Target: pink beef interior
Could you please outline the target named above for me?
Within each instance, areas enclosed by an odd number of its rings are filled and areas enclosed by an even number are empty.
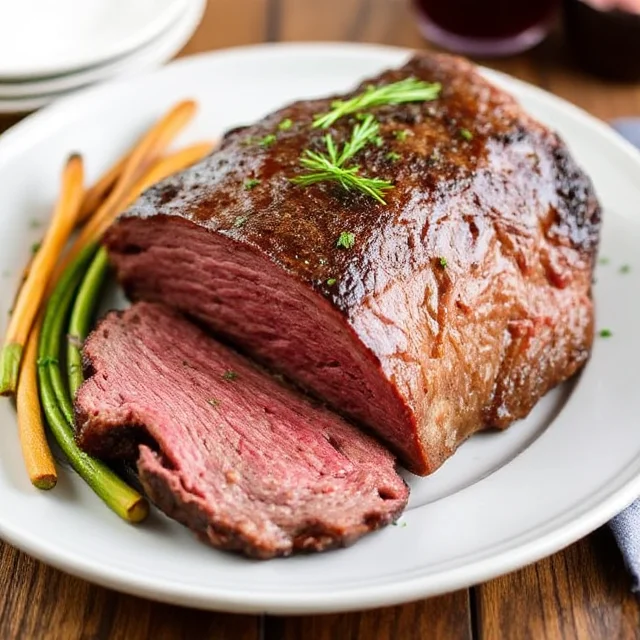
[[[174,312],[156,304],[139,303],[123,313],[110,313],[86,342],[84,351],[91,375],[77,394],[76,405],[79,444],[88,452],[107,458],[125,456],[136,457],[140,478],[151,498],[169,515],[188,525],[212,545],[262,558],[289,554],[297,550],[320,550],[348,544],[364,534],[394,520],[406,505],[409,490],[395,471],[393,457],[374,440],[338,417],[272,378]]]
[[[376,429],[404,460],[415,460],[421,458],[415,430],[406,426],[415,422],[415,416],[399,398],[397,390],[381,372],[379,362],[357,337],[342,315],[320,294],[287,273],[260,252],[220,234],[207,232],[184,219],[170,216],[155,216],[152,223],[142,218],[125,218],[120,220],[109,240],[111,257],[117,267],[119,277],[131,298],[162,302],[187,314],[253,356],[328,402],[338,411]]]

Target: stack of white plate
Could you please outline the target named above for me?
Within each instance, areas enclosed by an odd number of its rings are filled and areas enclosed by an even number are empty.
[[[176,55],[188,41],[200,22],[207,0],[37,0],[1,1],[2,13],[0,24],[0,113],[21,113],[39,108],[82,87],[118,76],[131,75],[162,64]]]

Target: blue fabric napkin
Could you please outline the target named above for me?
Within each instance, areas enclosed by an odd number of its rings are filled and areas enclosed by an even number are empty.
[[[636,593],[640,593],[640,499],[638,499],[610,521],[609,525],[623,557],[626,566],[632,578],[632,591]]]
[[[612,531],[632,578],[632,590],[636,593],[640,593],[640,497],[626,509],[610,521],[609,525]],[[640,118],[626,118],[614,121],[612,125],[619,133],[640,148]]]

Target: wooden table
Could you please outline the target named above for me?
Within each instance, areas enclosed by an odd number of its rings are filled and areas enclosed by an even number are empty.
[[[140,639],[291,640],[339,640],[464,638],[640,638],[640,607],[630,592],[629,580],[610,534],[605,528],[548,559],[514,573],[467,590],[403,606],[350,614],[293,618],[246,616],[210,613],[159,604],[107,590],[66,575],[32,559],[6,544],[0,544],[0,638],[72,640],[78,638],[136,640]],[[417,32],[407,0],[210,0],[204,22],[182,53],[186,55],[216,48],[270,41],[341,40],[372,42],[418,48],[427,46]],[[593,80],[572,68],[557,36],[529,54],[488,64],[551,91],[579,105],[603,119],[640,114],[640,85],[625,86]],[[4,128],[14,120],[6,117],[0,124]]]

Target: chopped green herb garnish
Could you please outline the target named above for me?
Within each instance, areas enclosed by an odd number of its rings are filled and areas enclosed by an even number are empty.
[[[41,242],[37,242],[32,245],[31,250],[32,254],[34,254],[34,255],[38,252],[41,247]]]
[[[377,135],[373,140],[373,142],[376,146],[380,147],[384,145],[384,139],[381,137],[383,136]]]
[[[392,133],[397,140],[402,142],[406,140],[408,136],[412,135],[412,131],[404,129],[406,130],[397,130]]]
[[[448,262],[446,258],[444,257],[440,257],[439,259],[439,263],[442,268],[446,268],[448,266]]]
[[[472,140],[474,136],[472,132],[469,129],[463,128],[461,129],[460,130],[460,134],[465,140],[470,141]]]
[[[386,85],[378,86],[369,85],[364,92],[348,100],[335,100],[331,105],[331,112],[317,116],[314,120],[313,127],[328,128],[343,116],[359,112],[365,109],[385,105],[392,105],[410,102],[421,102],[437,99],[442,86],[438,83],[428,83],[411,77],[400,81]]]
[[[336,246],[339,248],[349,249],[353,247],[355,242],[355,234],[351,232],[341,232],[337,241]]]
[[[261,139],[259,141],[260,146],[267,147],[275,143],[277,139],[275,134],[267,134]]]
[[[329,286],[331,286],[335,285],[337,281],[336,278],[330,278],[326,280],[326,284]]]
[[[604,338],[608,338],[612,336],[613,334],[611,330],[607,328],[603,328],[605,329],[601,329],[599,333],[600,337]]]
[[[359,166],[344,166],[361,150],[376,139],[379,133],[379,125],[373,116],[369,115],[353,128],[351,137],[344,145],[340,152],[336,146],[332,136],[328,134],[324,137],[327,153],[319,153],[308,149],[304,151],[299,163],[309,172],[291,179],[293,183],[306,186],[325,181],[336,181],[346,190],[356,189],[372,197],[381,203],[386,204],[383,197],[386,191],[394,187],[391,182],[377,178],[369,178],[359,175]]]
[[[250,190],[254,188],[255,186],[259,185],[261,181],[259,179],[251,178],[252,179],[248,179],[244,182],[244,186],[245,190]]]
[[[605,266],[603,265],[607,265],[610,263],[610,259],[607,257],[600,257],[598,261],[599,264]]]
[[[38,358],[37,363],[38,367],[44,367],[50,365],[58,365],[60,361],[56,358],[51,356],[45,356],[47,357]]]
[[[233,228],[241,228],[247,222],[248,218],[248,216],[240,216],[236,217],[233,223]]]
[[[293,126],[293,122],[290,118],[286,118],[279,123],[278,128],[279,130],[284,131],[285,131],[289,129]]]
[[[624,274],[628,273],[631,271],[631,267],[629,264],[625,264],[620,267],[619,271]]]
[[[392,152],[387,153],[385,157],[389,160],[393,162],[400,160],[402,156],[398,153],[394,151],[390,151]]]
[[[207,403],[211,405],[213,407],[217,407],[220,405],[220,401],[214,398],[211,398],[207,400]]]
[[[226,370],[222,377],[225,381],[235,381],[239,376],[239,374],[234,371],[230,370]]]

